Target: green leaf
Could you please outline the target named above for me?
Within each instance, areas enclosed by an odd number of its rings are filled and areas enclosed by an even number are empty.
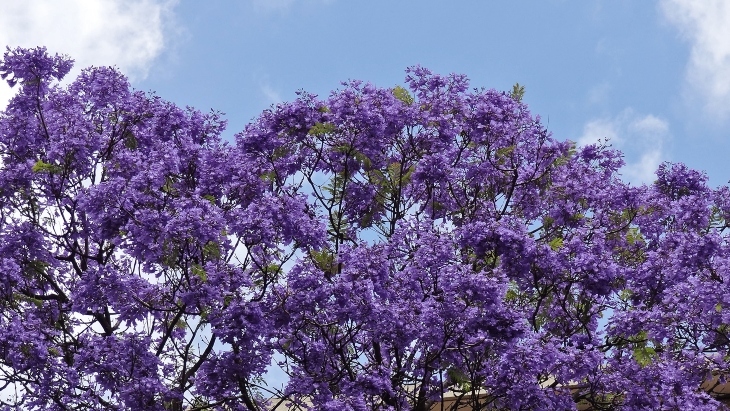
[[[353,148],[351,151],[351,153],[356,160],[367,169],[370,169],[372,166],[372,162],[369,157],[368,157],[363,153]]]
[[[723,227],[725,224],[725,219],[724,214],[721,209],[716,206],[712,206],[712,213],[710,217],[710,226],[713,227]]]
[[[632,351],[633,357],[637,363],[643,367],[648,365],[656,358],[657,354],[655,348],[649,344],[648,333],[645,331],[641,331],[636,335],[628,339],[632,341],[634,347]]]
[[[281,269],[281,265],[273,263],[264,267],[263,271],[268,274],[274,274],[278,273]]]
[[[335,274],[337,270],[335,259],[335,255],[330,250],[324,249],[322,251],[312,250],[310,252],[311,257],[316,267],[318,268],[327,274]]]
[[[563,245],[563,239],[559,237],[555,237],[557,238],[552,239],[548,244],[553,251],[558,251]]]
[[[123,136],[123,140],[125,147],[131,150],[134,150],[138,148],[138,142],[135,136],[131,131],[126,131]]]
[[[35,173],[60,174],[63,172],[63,168],[60,166],[48,163],[41,160],[39,160],[32,166],[32,171]]]
[[[363,213],[358,222],[358,226],[361,228],[370,228],[373,224],[375,215],[382,210],[382,206],[380,204],[381,198],[380,201],[376,201],[376,205],[368,207],[367,210]]]
[[[555,220],[551,217],[549,216],[545,216],[542,221],[543,228],[546,230],[550,229],[552,226]]]
[[[632,227],[628,229],[626,236],[626,240],[628,244],[633,245],[637,243],[643,243],[644,238],[643,237],[640,232],[638,227]]]
[[[260,176],[261,180],[271,183],[275,182],[276,180],[276,172],[274,171],[269,171],[262,173]]]
[[[400,86],[397,86],[392,89],[392,92],[395,98],[401,101],[407,105],[412,105],[414,101],[414,99],[406,89]]]
[[[37,260],[33,260],[26,263],[23,267],[23,272],[26,278],[40,278],[45,275],[47,269],[49,264],[43,261]]]
[[[519,102],[521,102],[524,96],[525,92],[525,88],[524,86],[519,84],[520,83],[515,83],[510,94],[511,97],[515,100]]]
[[[394,162],[388,165],[387,169],[390,180],[394,187],[407,184],[410,182],[411,176],[415,170],[415,166],[411,166],[404,170],[405,171],[401,174],[401,162]]]
[[[208,241],[203,247],[202,251],[203,253],[203,257],[209,260],[214,260],[220,258],[221,254],[220,247],[218,243],[214,241]]]
[[[13,297],[14,300],[33,304],[38,308],[42,308],[43,304],[43,300],[38,299],[19,293],[15,293],[14,292]]]
[[[636,362],[643,367],[649,365],[653,361],[657,354],[654,348],[650,347],[642,347],[640,348],[635,348],[633,351],[633,356]]]
[[[278,160],[284,158],[289,155],[291,154],[291,148],[287,146],[281,146],[274,149],[271,157],[273,161]]]
[[[471,389],[471,381],[469,377],[461,370],[457,368],[453,367],[449,367],[446,371],[447,376],[449,381],[453,382],[455,384],[462,390],[467,391]]]
[[[165,184],[159,189],[163,192],[170,195],[176,195],[178,192],[176,188],[174,186],[176,182],[176,178],[170,175],[169,175],[165,177]]]
[[[503,147],[496,150],[496,157],[498,160],[502,160],[506,157],[507,157],[513,153],[516,147],[515,145],[511,145],[509,146]]]
[[[179,250],[178,246],[169,240],[165,240],[163,243],[162,248],[161,264],[167,267],[173,268],[177,265],[179,256]]]
[[[322,135],[334,133],[336,130],[336,126],[330,123],[323,123],[317,122],[312,126],[308,132],[309,135],[318,136],[322,136]]]
[[[510,280],[508,286],[505,296],[505,301],[510,302],[515,302],[519,301],[522,295],[517,284],[514,280]]]
[[[346,175],[343,173],[335,173],[332,177],[322,188],[323,190],[331,196],[331,201],[336,203],[341,199],[344,194],[343,191],[345,184]]]
[[[201,282],[207,282],[208,278],[206,272],[202,266],[198,264],[193,264],[190,272],[201,280]]]
[[[559,167],[564,165],[568,163],[573,156],[577,153],[577,144],[574,142],[570,141],[570,147],[565,155],[559,157],[554,160],[553,163],[554,166]]]
[[[208,318],[211,311],[209,307],[202,307],[200,310],[200,317],[203,321],[207,321]]]
[[[180,319],[176,322],[175,327],[181,330],[183,330],[187,327],[187,323],[184,320]]]
[[[31,352],[32,346],[31,344],[26,343],[22,343],[19,348],[20,348],[21,353],[25,355],[25,356],[29,356]]]

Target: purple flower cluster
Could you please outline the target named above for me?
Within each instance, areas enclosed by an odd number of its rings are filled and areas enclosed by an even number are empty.
[[[390,410],[470,409],[535,410],[721,410],[719,389],[730,373],[730,295],[724,285],[730,281],[730,188],[709,189],[706,176],[679,164],[662,164],[653,185],[634,187],[620,180],[621,153],[601,145],[582,147],[556,140],[516,96],[492,90],[470,90],[466,76],[438,76],[419,66],[407,70],[406,87],[380,88],[358,81],[347,82],[325,99],[302,92],[295,101],[267,109],[229,144],[220,138],[226,124],[219,114],[183,109],[153,95],[132,90],[125,77],[112,68],[88,68],[67,86],[58,85],[73,62],[40,49],[8,49],[0,63],[0,75],[19,90],[0,117],[0,410],[265,410],[269,409]],[[273,359],[289,377],[283,389],[268,385],[264,378]]]

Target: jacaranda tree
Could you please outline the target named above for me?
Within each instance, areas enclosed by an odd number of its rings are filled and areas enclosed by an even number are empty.
[[[405,87],[383,88],[351,80],[324,100],[303,92],[295,101],[267,109],[229,144],[220,138],[226,124],[219,114],[183,109],[156,96],[132,90],[125,77],[113,68],[87,68],[71,83],[58,85],[73,63],[66,57],[48,55],[44,49],[8,49],[0,63],[0,75],[18,91],[0,117],[0,402],[5,410],[266,410],[273,409],[354,410],[494,410],[718,410],[717,390],[730,372],[730,251],[726,223],[730,218],[730,189],[708,189],[706,176],[679,164],[662,164],[651,186],[631,186],[621,180],[622,155],[604,144],[582,147],[555,139],[521,101],[521,91],[470,90],[465,76],[438,76],[419,66],[408,70]],[[265,381],[272,360],[289,375],[283,390]]]

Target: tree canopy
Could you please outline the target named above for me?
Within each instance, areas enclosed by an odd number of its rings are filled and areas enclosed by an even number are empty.
[[[88,67],[72,82],[59,84],[73,64],[69,57],[49,55],[44,48],[8,50],[0,62],[0,75],[19,90],[0,117],[0,403],[5,409],[52,410],[428,410],[449,396],[448,410],[468,406],[475,410],[631,410],[716,410],[722,407],[713,389],[727,378],[730,341],[730,245],[727,238],[730,197],[728,188],[709,189],[706,176],[681,164],[661,164],[653,185],[633,186],[621,180],[622,154],[603,143],[583,147],[554,138],[521,100],[525,89],[517,84],[512,93],[471,88],[463,75],[439,76],[422,67],[409,67],[404,86],[384,88],[349,80],[324,99],[301,91],[296,100],[267,109],[229,143],[221,137],[226,125],[221,114],[179,107],[153,94],[133,90],[125,77],[112,67]],[[267,370],[274,360],[289,376],[284,388],[266,383]]]

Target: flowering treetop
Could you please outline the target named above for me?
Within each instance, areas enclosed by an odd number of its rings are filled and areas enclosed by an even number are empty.
[[[621,154],[602,144],[583,147],[553,138],[515,93],[470,88],[464,75],[438,76],[419,66],[407,70],[406,87],[382,88],[353,80],[324,99],[307,93],[263,112],[228,144],[220,138],[226,124],[219,114],[180,108],[156,96],[132,90],[125,77],[112,68],[88,68],[66,87],[57,83],[71,68],[71,60],[36,49],[9,49],[0,63],[0,75],[20,89],[0,118],[0,405],[30,409],[203,410],[207,409],[428,410],[446,395],[457,399],[448,406],[514,410],[575,409],[577,402],[596,410],[719,409],[707,381],[725,381],[730,338],[726,219],[730,210],[730,191],[707,188],[705,176],[680,164],[662,164],[653,185],[632,187],[620,179]],[[264,378],[273,357],[290,377],[284,388],[268,386]]]

